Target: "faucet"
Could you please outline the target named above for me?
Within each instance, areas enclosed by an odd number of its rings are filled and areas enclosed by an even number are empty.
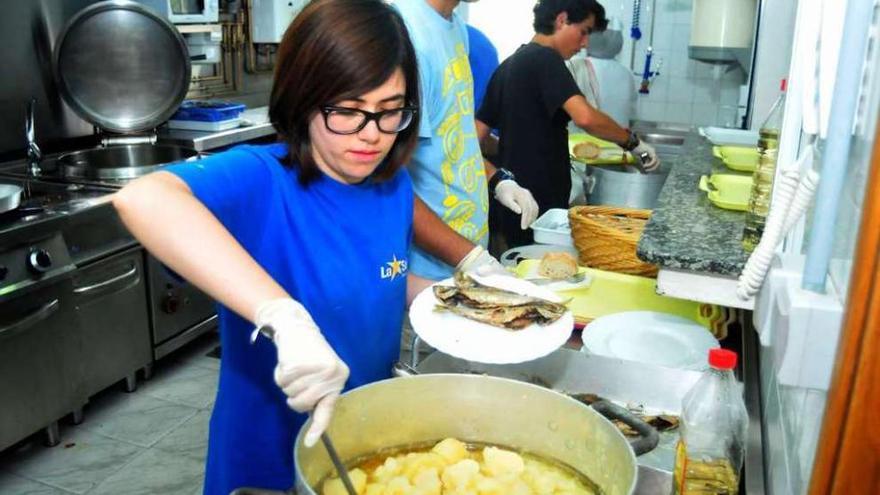
[[[656,77],[660,75],[659,70],[662,61],[658,61],[654,70],[651,69],[651,65],[653,56],[653,47],[649,46],[646,51],[646,55],[644,67],[642,74],[641,73],[642,78],[638,92],[642,94],[648,94],[650,85]]]
[[[27,149],[28,169],[31,176],[35,177],[39,176],[41,172],[40,163],[42,159],[42,153],[35,140],[34,121],[34,114],[36,101],[33,97],[28,104],[26,114],[25,128],[27,144]]]

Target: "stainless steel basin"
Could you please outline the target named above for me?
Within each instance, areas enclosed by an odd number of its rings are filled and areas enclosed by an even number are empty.
[[[632,128],[640,137],[645,142],[653,146],[660,156],[669,155],[681,155],[686,138],[693,131],[690,127],[682,124],[662,123],[639,121],[633,123]]]
[[[651,133],[643,133],[639,135],[640,139],[650,144],[655,145],[680,146],[684,145],[684,136],[656,133]]]

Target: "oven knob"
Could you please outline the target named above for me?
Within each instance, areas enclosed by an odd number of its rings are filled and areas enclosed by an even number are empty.
[[[50,269],[52,265],[52,260],[49,252],[43,249],[33,249],[30,253],[27,259],[27,264],[29,269],[38,274],[44,273]]]
[[[165,313],[170,314],[174,314],[180,309],[181,301],[179,297],[173,294],[169,294],[162,300],[162,309]]]

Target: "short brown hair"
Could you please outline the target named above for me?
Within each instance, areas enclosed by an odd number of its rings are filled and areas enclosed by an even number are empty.
[[[314,0],[308,4],[289,26],[280,45],[269,109],[269,117],[280,136],[289,145],[288,165],[299,167],[300,182],[306,184],[320,175],[311,151],[308,123],[321,106],[342,100],[358,97],[380,86],[388,80],[397,68],[401,68],[405,79],[407,105],[419,106],[418,72],[415,52],[402,18],[393,8],[381,0]],[[417,143],[419,116],[417,111],[410,125],[398,134],[385,161],[372,175],[374,180],[385,180],[393,176],[402,165],[408,161]]]

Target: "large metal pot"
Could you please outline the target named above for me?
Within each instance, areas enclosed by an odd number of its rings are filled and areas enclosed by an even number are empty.
[[[670,170],[670,166],[662,163],[658,170],[643,174],[635,167],[630,165],[596,166],[587,166],[584,181],[584,189],[587,203],[593,205],[607,205],[646,209],[653,209]]]
[[[635,489],[637,474],[635,455],[622,434],[607,420],[594,410],[564,395],[536,385],[497,377],[453,374],[432,374],[390,379],[364,386],[343,394],[337,405],[328,433],[333,439],[340,457],[345,460],[367,455],[389,447],[410,445],[454,437],[461,440],[502,445],[560,461],[586,475],[608,495],[631,494]],[[296,490],[299,495],[314,495],[318,493],[313,487],[334,471],[330,459],[321,445],[306,449],[302,443],[304,428],[296,439],[294,455],[297,481]]]
[[[198,154],[195,150],[169,145],[139,144],[124,144],[84,150],[65,154],[59,158],[58,163],[65,177],[78,178],[123,180],[139,177],[155,170],[163,165],[192,158]]]

